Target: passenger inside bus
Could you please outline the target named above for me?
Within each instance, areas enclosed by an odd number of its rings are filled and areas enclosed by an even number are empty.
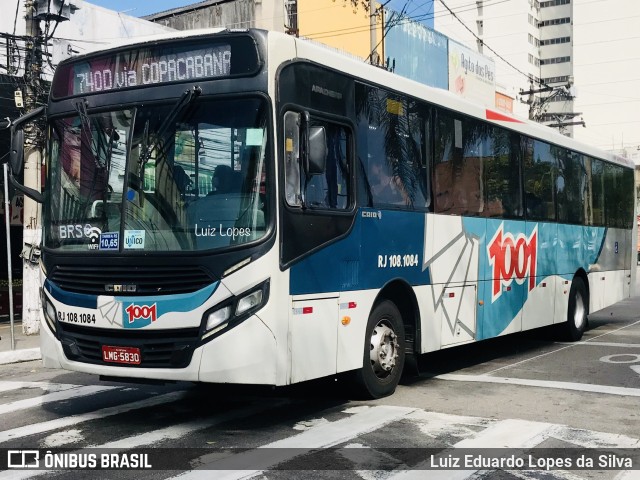
[[[181,165],[174,165],[173,170],[174,181],[180,193],[183,195],[186,193],[190,186],[192,181],[191,180]]]
[[[212,177],[212,189],[209,193],[209,195],[221,194],[226,193],[230,193],[233,188],[234,173],[230,166],[226,165],[218,165],[215,169],[214,173]]]
[[[374,204],[403,204],[407,203],[402,187],[400,179],[396,176],[391,176],[388,171],[389,167],[380,165],[374,162],[371,168],[371,191]]]

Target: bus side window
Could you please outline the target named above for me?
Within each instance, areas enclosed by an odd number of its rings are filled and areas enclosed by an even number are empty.
[[[531,143],[525,151],[525,166],[524,170],[525,190],[526,218],[530,220],[549,221],[554,221],[556,218],[555,207],[556,160],[551,151],[551,145],[537,140],[529,141]]]
[[[324,174],[314,175],[307,179],[305,190],[305,201],[310,208],[327,209],[346,209],[349,204],[349,165],[348,158],[349,134],[345,127],[329,122],[313,122],[318,125],[324,126],[327,136],[327,151],[326,168]]]
[[[361,85],[355,94],[359,97],[358,126],[358,148],[363,174],[366,197],[361,199],[363,203],[377,208],[384,207],[409,210],[426,210],[430,203],[430,194],[428,182],[428,163],[430,159],[430,109],[412,98],[398,95],[379,88]]]
[[[300,163],[300,126],[301,114],[294,112],[286,112],[284,116],[284,154],[285,196],[287,203],[292,206],[302,206],[301,186]]]
[[[435,212],[457,215],[477,215],[484,211],[484,201],[482,193],[482,180],[481,167],[485,152],[485,145],[481,133],[482,128],[480,124],[473,121],[457,119],[439,110],[436,125],[436,150],[434,180]]]

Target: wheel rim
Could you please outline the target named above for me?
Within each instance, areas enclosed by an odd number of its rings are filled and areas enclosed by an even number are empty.
[[[372,369],[378,378],[386,378],[392,373],[396,365],[396,360],[398,357],[399,346],[397,336],[392,328],[384,321],[380,321],[373,330],[370,340],[370,357]]]
[[[584,300],[582,295],[580,292],[576,292],[575,298],[574,319],[574,323],[577,329],[581,329],[585,322],[586,310]]]

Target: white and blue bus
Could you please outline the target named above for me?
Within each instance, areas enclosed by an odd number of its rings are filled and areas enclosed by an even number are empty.
[[[292,36],[257,30],[176,33],[79,56],[61,63],[56,71],[47,108],[46,188],[43,194],[19,187],[43,203],[42,286],[42,353],[45,366],[129,379],[283,385],[339,374],[349,375],[362,394],[375,398],[393,393],[406,362],[419,354],[553,324],[572,340],[580,339],[587,325],[587,315],[631,295],[634,238],[633,165],[541,126],[465,102],[446,91],[430,88]],[[40,112],[34,112],[13,123],[15,146],[20,144],[23,125]],[[23,165],[20,150],[14,147],[11,164],[16,177]]]

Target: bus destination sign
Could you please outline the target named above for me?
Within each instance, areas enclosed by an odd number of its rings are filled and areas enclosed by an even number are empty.
[[[72,95],[79,94],[109,91],[141,85],[149,85],[191,80],[229,76],[231,72],[231,50],[229,45],[223,45],[209,48],[165,53],[159,56],[150,55],[149,51],[137,50],[138,55],[117,55],[111,58],[102,58],[79,64],[73,65],[73,84]]]
[[[109,92],[141,86],[149,86],[180,82],[231,77],[239,75],[249,75],[258,71],[260,63],[255,43],[249,36],[241,36],[193,41],[181,41],[148,46],[137,46],[127,49],[69,62],[57,67],[51,91],[55,99],[78,95]]]

